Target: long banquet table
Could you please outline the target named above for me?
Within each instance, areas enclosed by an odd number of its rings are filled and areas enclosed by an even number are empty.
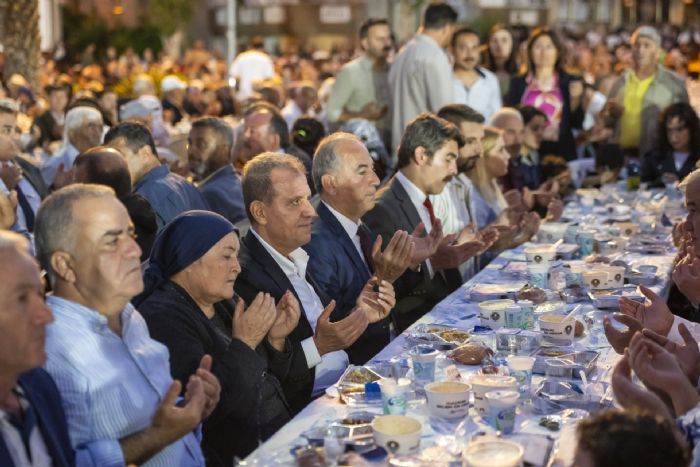
[[[295,465],[290,449],[306,443],[301,434],[313,427],[323,426],[345,417],[348,413],[360,410],[381,414],[381,406],[347,406],[334,397],[324,396],[315,400],[245,460],[244,465]],[[405,332],[422,323],[451,325],[457,328],[470,330],[479,323],[478,304],[469,300],[469,292],[476,284],[495,284],[513,281],[513,276],[502,270],[511,261],[525,261],[523,246],[502,253],[480,272],[446,298]],[[575,445],[575,425],[568,425],[553,433],[537,425],[541,416],[520,408],[516,421],[516,432],[546,435],[554,438],[554,447],[550,461],[557,465],[568,465],[572,462]],[[583,338],[575,340],[574,348],[578,351],[592,345],[600,354],[597,364],[589,378],[610,383],[611,370],[619,357],[608,344],[601,329],[588,332]],[[657,282],[651,288],[664,297],[668,295],[671,267],[674,254],[671,250],[665,255],[644,255],[628,253],[622,255],[622,259],[634,266],[648,264],[657,266]],[[426,403],[409,405],[407,414],[420,420],[424,426],[420,449],[434,445],[438,437],[428,419]],[[369,365],[385,362],[399,355],[407,355],[406,332],[396,338],[371,361]],[[458,366],[462,377],[468,380],[469,375],[477,371],[479,366]],[[488,426],[483,423],[471,407],[470,414],[476,427],[488,431]],[[584,301],[576,316],[580,316],[595,309],[590,301]],[[438,363],[435,380],[440,380],[444,369],[450,362],[445,359]],[[535,376],[533,382],[533,388],[542,377]],[[576,305],[570,304],[567,309],[571,309]],[[525,283],[527,278],[520,278]]]

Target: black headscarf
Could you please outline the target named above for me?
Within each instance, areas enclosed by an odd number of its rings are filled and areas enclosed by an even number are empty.
[[[193,210],[182,213],[169,222],[158,234],[153,245],[149,259],[149,263],[144,275],[144,291],[132,301],[135,306],[139,305],[159,287],[176,274],[180,272],[203,256],[224,237],[232,232],[238,233],[237,228],[229,221],[221,215],[209,211]]]

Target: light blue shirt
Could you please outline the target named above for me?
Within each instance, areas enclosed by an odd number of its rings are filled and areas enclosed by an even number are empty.
[[[53,185],[56,176],[60,167],[63,166],[63,170],[66,172],[72,170],[74,162],[79,154],[78,149],[68,142],[56,155],[45,160],[40,169],[42,177],[49,188]]]
[[[159,230],[179,214],[191,210],[209,210],[209,206],[201,193],[192,184],[182,177],[169,171],[167,166],[161,165],[149,171],[134,184],[133,191],[147,199],[156,214],[157,225]]]
[[[76,466],[110,466],[125,465],[119,439],[143,430],[150,425],[157,407],[173,381],[170,374],[169,355],[166,346],[150,338],[145,321],[130,303],[122,312],[122,337],[118,336],[108,327],[106,318],[95,311],[76,303],[52,295],[46,299],[56,321],[47,328],[46,350],[48,357],[45,368],[53,378],[61,394],[67,418],[71,440],[76,450]],[[192,466],[204,466],[204,460],[198,437],[191,433],[162,450],[143,465],[151,467]]]

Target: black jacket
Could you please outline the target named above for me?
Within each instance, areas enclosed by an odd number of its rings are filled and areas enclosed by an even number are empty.
[[[172,377],[182,382],[184,387],[190,375],[195,373],[203,356],[207,353],[213,357],[212,372],[219,379],[221,386],[221,396],[217,407],[204,424],[203,450],[209,466],[232,466],[234,456],[245,457],[291,419],[291,413],[277,378],[284,379],[289,369],[290,352],[280,353],[262,343],[255,351],[239,340],[230,338],[232,326],[233,301],[223,301],[215,305],[215,312],[222,326],[218,326],[206,316],[185,290],[173,282],[168,282],[160,287],[139,306],[139,311],[146,320],[151,337],[168,346]]]
[[[642,160],[642,181],[649,182],[651,187],[663,187],[664,185],[661,179],[663,174],[668,173],[675,175],[679,181],[683,180],[687,175],[695,169],[695,165],[700,157],[698,154],[690,154],[683,165],[680,170],[676,169],[672,151],[666,152],[654,150],[647,153]]]
[[[439,302],[462,284],[461,275],[457,269],[438,271],[431,278],[427,267],[424,262],[419,271],[407,270],[394,284],[397,303],[392,312],[392,318],[398,331],[402,332],[431,309]],[[374,208],[363,216],[363,222],[369,227],[372,232],[382,236],[384,249],[397,230],[412,232],[421,221],[419,214],[400,182],[394,177],[384,189],[378,195],[378,200]]]
[[[573,76],[563,72],[559,72],[558,84],[563,100],[563,105],[559,131],[559,137],[558,141],[543,141],[538,151],[542,157],[552,154],[564,157],[567,160],[571,160],[576,159],[576,146],[573,131],[574,128],[581,128],[585,114],[583,106],[579,105],[578,109],[572,112],[570,104],[570,99],[569,86],[571,82],[580,80],[580,77]],[[526,76],[521,75],[512,78],[510,82],[508,94],[505,99],[505,105],[515,107],[521,105],[521,100],[526,90],[527,86]]]
[[[241,270],[234,285],[235,292],[249,304],[259,292],[267,292],[278,302],[287,290],[291,291],[300,302],[301,314],[298,325],[288,337],[292,348],[291,366],[286,378],[281,380],[285,395],[295,415],[310,403],[315,377],[315,368],[309,369],[303,349],[301,345],[302,341],[314,335],[314,331],[306,318],[306,314],[293,286],[280,267],[250,230],[241,241],[239,256]],[[325,307],[330,301],[307,273],[307,280],[311,283]]]

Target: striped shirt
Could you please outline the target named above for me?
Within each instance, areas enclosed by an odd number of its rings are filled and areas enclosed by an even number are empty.
[[[84,306],[52,295],[46,299],[56,321],[48,327],[46,343],[47,360],[45,368],[53,378],[62,396],[72,443],[76,449],[76,464],[82,466],[110,466],[123,465],[125,460],[118,440],[143,430],[150,425],[153,415],[172,382],[170,371],[168,350],[164,345],[150,338],[145,321],[130,303],[122,312],[122,337],[115,334],[108,326],[104,316]],[[161,450],[143,466],[194,466],[205,465],[198,437],[191,433]]]

